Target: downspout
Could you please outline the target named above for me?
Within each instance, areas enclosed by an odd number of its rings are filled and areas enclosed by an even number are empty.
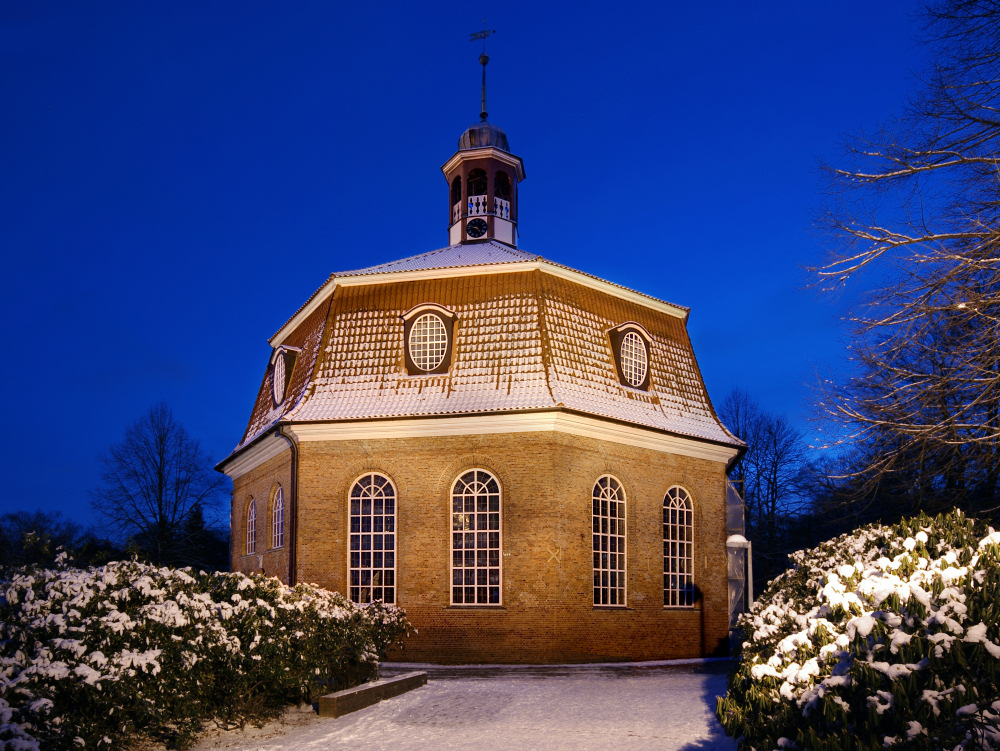
[[[294,587],[296,583],[297,559],[297,517],[298,513],[297,492],[298,460],[297,445],[294,440],[283,432],[283,426],[279,424],[275,434],[287,441],[292,454],[292,466],[289,492],[290,512],[288,516],[289,520],[289,562],[288,585]]]

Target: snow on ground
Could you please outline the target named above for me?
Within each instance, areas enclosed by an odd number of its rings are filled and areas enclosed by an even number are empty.
[[[433,666],[392,665],[383,671],[388,676],[423,668],[429,675],[428,685],[340,718],[320,718],[308,707],[288,711],[280,720],[262,728],[218,733],[203,739],[191,751],[243,750],[346,749],[487,749],[556,751],[618,748],[669,751],[733,751],[737,745],[725,735],[714,716],[715,696],[725,693],[728,661],[692,664],[635,663],[623,665],[589,666],[448,668]]]

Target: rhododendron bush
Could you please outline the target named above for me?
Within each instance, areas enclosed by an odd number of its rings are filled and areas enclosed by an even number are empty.
[[[410,628],[401,609],[380,604],[358,607],[341,596],[311,585],[286,586],[273,578],[161,568],[135,562],[115,562],[99,568],[16,569],[4,571],[0,581],[0,749],[122,748],[145,738],[184,748],[209,720],[224,725],[262,721],[278,713],[282,707],[378,677],[378,656]]]
[[[739,739],[741,749],[1000,749],[1000,534],[955,512],[932,519],[923,515],[892,526],[870,526],[793,555],[793,567],[774,581],[740,624],[745,639],[726,696],[717,701],[717,715],[729,734]]]

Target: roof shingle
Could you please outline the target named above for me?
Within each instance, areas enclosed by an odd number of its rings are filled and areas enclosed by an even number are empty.
[[[335,287],[328,305],[315,312],[289,336],[302,346],[284,407],[268,409],[266,376],[242,447],[278,421],[304,422],[491,413],[552,408],[562,408],[715,442],[741,445],[717,420],[705,390],[682,318],[658,312],[638,302],[545,272],[544,268],[442,278],[402,278],[390,284],[360,283]],[[402,314],[421,303],[436,303],[456,313],[452,364],[447,374],[411,376],[405,370]],[[342,275],[355,277],[475,264],[509,263],[539,258],[495,242],[448,248]],[[651,386],[646,392],[623,385],[616,374],[608,330],[629,320],[641,324],[651,335]]]

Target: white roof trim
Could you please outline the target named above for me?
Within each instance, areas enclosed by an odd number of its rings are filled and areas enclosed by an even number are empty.
[[[653,341],[652,337],[646,329],[641,325],[634,321],[628,321],[626,322],[612,327],[608,330],[611,331],[624,332],[630,329],[636,331],[649,342]]]
[[[416,305],[400,316],[404,321],[409,319],[424,311],[433,311],[453,320],[457,318],[457,314],[453,311],[437,303],[426,302]]]
[[[461,162],[492,157],[517,170],[518,182],[525,180],[523,160],[519,157],[494,146],[487,146],[457,151],[441,168],[442,172],[446,175]]]
[[[688,313],[686,309],[569,268],[543,260],[520,262],[507,262],[494,264],[392,272],[333,277],[315,294],[311,302],[306,305],[269,340],[271,346],[276,347],[327,299],[332,295],[337,286],[357,286],[393,283],[403,281],[456,278],[489,274],[500,274],[524,272],[538,270],[678,318],[686,319]]]
[[[274,348],[269,362],[272,366],[279,354],[283,354],[285,352],[293,352],[297,355],[301,352],[301,348],[285,345],[281,345]]]
[[[238,456],[222,463],[219,468],[234,481],[273,458],[278,456],[287,451],[292,451],[288,441],[282,437],[272,433],[258,443],[253,445]]]
[[[276,348],[281,345],[285,338],[293,331],[333,294],[337,285],[337,279],[332,275],[302,308],[276,333],[269,339],[269,343],[272,348]]]
[[[498,415],[483,415],[437,418],[406,418],[386,420],[356,420],[332,423],[300,423],[287,425],[284,431],[297,442],[358,440],[532,432],[558,432],[708,460],[725,464],[739,453],[740,447],[714,444],[689,438],[667,434],[562,411],[547,411]]]

